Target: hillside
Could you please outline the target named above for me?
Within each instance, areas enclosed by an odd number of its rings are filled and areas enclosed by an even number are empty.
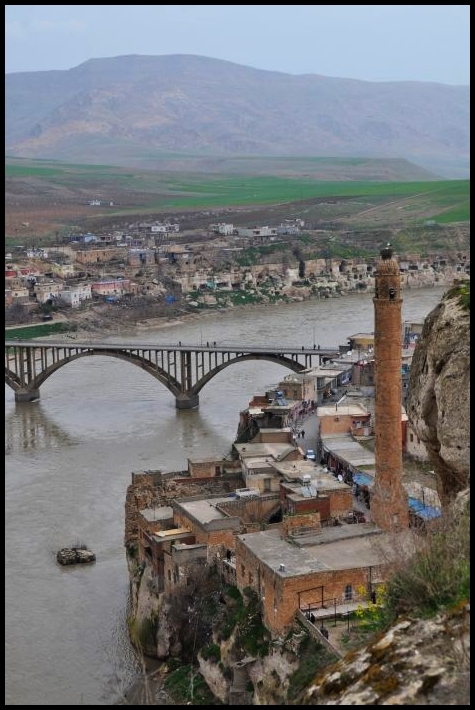
[[[182,170],[188,161],[199,171],[215,167],[217,158],[235,156],[313,156],[403,158],[422,166],[443,177],[469,177],[469,143],[470,87],[418,82],[368,82],[315,75],[293,75],[256,69],[225,61],[192,55],[132,56],[90,60],[70,70],[6,74],[5,81],[5,150],[9,155],[86,162],[142,166],[153,169],[174,164]]]
[[[190,237],[190,230],[207,230],[212,222],[224,222],[239,225],[277,225],[287,219],[303,219],[307,229],[331,230],[338,241],[341,230],[345,239],[353,232],[358,244],[363,234],[370,238],[370,232],[390,229],[397,233],[405,232],[404,252],[415,242],[422,248],[426,245],[432,249],[469,249],[469,180],[439,181],[426,171],[404,160],[324,158],[304,159],[227,159],[220,168],[235,166],[236,172],[218,174],[137,169],[99,165],[77,164],[9,157],[5,162],[5,245],[36,243],[40,240],[72,233],[130,229],[130,222],[149,220],[178,222],[186,242]],[[445,227],[456,227],[459,232],[454,242],[452,233],[445,236]],[[427,220],[435,222],[437,234],[428,235]],[[250,172],[237,174],[243,163]]]

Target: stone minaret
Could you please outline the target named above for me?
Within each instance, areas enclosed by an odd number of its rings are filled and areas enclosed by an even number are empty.
[[[374,321],[375,414],[375,479],[371,503],[371,515],[374,523],[382,529],[396,531],[409,527],[409,513],[407,496],[402,484],[402,435],[401,431],[402,389],[401,371],[402,359],[402,300],[400,292],[400,272],[398,263],[394,257],[390,244],[381,251],[381,259],[378,263],[375,274]]]

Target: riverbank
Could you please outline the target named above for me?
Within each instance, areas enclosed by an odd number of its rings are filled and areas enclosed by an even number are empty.
[[[123,303],[107,304],[103,302],[90,302],[79,308],[54,313],[54,321],[47,323],[37,322],[7,326],[5,329],[6,338],[34,338],[53,337],[57,334],[67,334],[68,338],[83,340],[95,339],[105,333],[120,335],[126,333],[133,334],[161,329],[221,316],[231,312],[251,312],[265,309],[283,309],[298,302],[307,301],[321,302],[328,300],[353,298],[357,299],[367,297],[369,292],[361,289],[348,290],[340,289],[331,292],[324,297],[316,293],[311,293],[307,290],[301,295],[284,298],[271,302],[264,299],[236,305],[230,302],[225,306],[202,305],[194,308],[187,303],[183,309],[176,309],[170,313],[144,315],[143,307],[139,308]],[[454,274],[450,272],[436,282],[426,282],[422,279],[403,280],[401,286],[404,299],[404,291],[449,287],[454,282]],[[30,328],[34,334],[23,335],[22,331],[27,333]]]
[[[65,313],[58,314],[55,319],[69,328],[70,333],[69,337],[81,340],[99,337],[105,333],[112,334],[137,333],[164,329],[183,324],[196,322],[200,320],[216,319],[232,312],[251,312],[279,309],[283,310],[299,301],[313,301],[318,304],[325,300],[318,296],[312,294],[306,298],[279,301],[274,303],[269,303],[264,301],[216,308],[211,306],[194,310],[184,311],[170,315],[153,315],[145,317],[132,309],[123,309],[118,305],[112,305],[102,303]],[[368,293],[360,290],[339,292],[331,296],[330,300],[367,298]],[[417,286],[417,290],[444,287],[450,284],[437,284]],[[407,286],[405,290],[416,290]]]
[[[169,705],[178,705],[164,689],[164,682],[166,674],[166,668],[161,662],[158,668],[153,668],[152,661],[147,661],[148,669],[139,677],[134,682],[125,692],[122,700],[115,704],[124,706],[143,705]]]

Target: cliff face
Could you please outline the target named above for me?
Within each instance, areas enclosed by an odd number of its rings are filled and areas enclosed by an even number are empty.
[[[470,413],[470,311],[462,305],[461,290],[468,287],[461,285],[452,287],[427,317],[413,355],[408,397],[406,404],[407,415],[417,435],[426,446],[430,460],[436,472],[438,491],[443,507],[447,506],[459,492],[469,486],[469,471],[470,449],[469,439]]]

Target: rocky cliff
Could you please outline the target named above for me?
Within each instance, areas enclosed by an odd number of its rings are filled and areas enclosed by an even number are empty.
[[[417,435],[425,445],[437,478],[438,493],[444,507],[462,490],[469,486],[470,433],[470,339],[469,282],[462,281],[453,286],[427,317],[412,360],[409,390],[406,406],[407,415]]]

